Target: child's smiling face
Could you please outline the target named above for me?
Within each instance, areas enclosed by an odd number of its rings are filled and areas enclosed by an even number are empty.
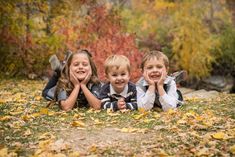
[[[76,78],[80,81],[84,80],[84,79],[87,75],[90,70],[91,72],[91,66],[88,58],[86,54],[80,53],[79,54],[75,54],[72,59],[71,61],[70,68],[72,72],[73,72]]]
[[[151,80],[153,80],[156,84],[160,79],[163,72],[167,73],[168,69],[165,65],[164,61],[162,57],[158,59],[155,57],[156,58],[152,58],[146,61],[144,65],[143,72],[144,73],[146,72]]]
[[[123,91],[130,78],[130,75],[128,70],[127,67],[119,67],[113,66],[115,67],[110,68],[108,72],[107,77],[109,81],[113,88],[114,88],[115,92],[120,93]]]

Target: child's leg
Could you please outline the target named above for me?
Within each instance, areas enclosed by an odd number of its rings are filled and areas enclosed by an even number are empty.
[[[176,83],[176,84],[182,82],[180,81],[184,81],[187,77],[187,72],[183,70],[182,71],[178,71],[173,73],[174,74],[172,74],[169,76],[174,77],[174,79]]]
[[[69,57],[72,53],[71,51],[67,51],[66,56],[65,54],[65,59],[62,63],[61,65],[61,63],[57,57],[56,55],[52,55],[49,60],[49,61],[51,65],[52,70],[54,70],[54,73],[45,87],[42,92],[42,96],[47,100],[53,100],[54,98],[54,97],[56,86],[57,83],[61,74],[60,75],[63,65],[65,64]]]
[[[60,76],[61,75],[55,72],[52,77],[51,77],[49,81],[46,85],[42,92],[42,96],[47,100],[53,100],[54,98],[54,94],[56,85]]]

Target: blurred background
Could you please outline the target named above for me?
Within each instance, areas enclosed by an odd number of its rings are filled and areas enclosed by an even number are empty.
[[[141,62],[142,55],[150,50],[159,50],[165,53],[170,59],[170,73],[180,70],[186,70],[188,74],[187,79],[180,84],[184,86],[197,89],[211,89],[224,92],[235,93],[235,26],[235,0],[12,0],[10,1],[0,0],[0,78],[6,78],[23,76],[32,79],[47,79],[52,73],[49,62],[49,57],[55,53],[62,61],[67,50],[75,51],[80,48],[85,48],[91,51],[96,64],[101,79],[104,80],[104,72],[103,65],[105,58],[111,54],[122,54],[128,56],[131,62],[132,72],[132,81],[136,81],[140,77],[141,73],[139,66]]]

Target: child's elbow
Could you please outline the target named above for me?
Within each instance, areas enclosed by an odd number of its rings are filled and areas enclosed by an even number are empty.
[[[72,109],[65,106],[63,108],[61,105],[61,109],[67,112],[71,110]]]
[[[101,108],[101,102],[100,100],[97,104],[92,106],[95,110],[100,110]]]
[[[67,105],[63,103],[60,104],[61,109],[67,112],[71,110],[73,108],[71,108]]]

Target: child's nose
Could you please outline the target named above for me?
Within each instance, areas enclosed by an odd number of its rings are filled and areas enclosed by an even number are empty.
[[[156,72],[160,71],[159,70],[157,67],[153,67],[153,71]]]
[[[122,79],[122,76],[120,75],[119,74],[117,78],[118,80]]]
[[[78,68],[79,66],[79,68],[83,68],[82,64],[79,64]]]

